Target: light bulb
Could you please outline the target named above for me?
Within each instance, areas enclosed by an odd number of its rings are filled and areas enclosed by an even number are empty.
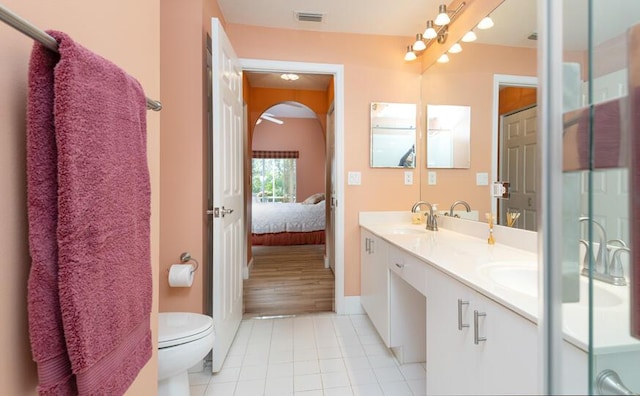
[[[478,25],[477,24],[478,29],[488,29],[494,26],[494,22],[492,20],[489,16],[487,16],[480,21]]]
[[[437,62],[440,63],[447,63],[449,62],[449,58],[447,54],[448,53],[444,53],[438,58]]]
[[[289,81],[294,81],[299,79],[299,76],[296,74],[288,73],[284,73],[286,74],[281,74],[281,79]]]
[[[447,13],[446,5],[442,4],[439,7],[439,13],[435,20],[434,19],[434,24],[439,26],[446,25],[450,23],[450,19]]]
[[[421,51],[425,49],[426,49],[426,45],[423,40],[423,37],[421,33],[418,33],[416,36],[416,40],[413,45],[413,50],[416,51]]]
[[[412,50],[411,45],[410,45],[408,46],[407,47],[407,51],[404,58],[405,61],[412,61],[416,59],[417,58],[415,54]]]
[[[428,39],[432,39],[436,37],[437,37],[437,33],[435,29],[434,28],[434,24],[433,20],[428,20],[426,24],[426,28],[423,34],[424,38]]]
[[[463,37],[461,40],[461,41],[466,42],[472,42],[476,40],[477,38],[476,34],[472,31],[468,31]]]
[[[448,51],[448,53],[460,53],[462,50],[462,48],[460,44],[459,43],[455,43],[455,44],[451,46],[451,47]]]

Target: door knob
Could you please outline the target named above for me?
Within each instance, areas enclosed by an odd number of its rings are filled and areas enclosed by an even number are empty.
[[[208,215],[212,215],[215,217],[223,217],[227,214],[231,214],[235,211],[232,209],[226,209],[223,205],[222,209],[217,207],[212,210],[207,210],[206,213]]]

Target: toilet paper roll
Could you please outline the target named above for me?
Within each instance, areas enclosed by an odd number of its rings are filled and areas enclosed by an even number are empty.
[[[193,266],[189,264],[172,264],[169,270],[169,286],[174,287],[191,287],[194,279],[194,275]]]

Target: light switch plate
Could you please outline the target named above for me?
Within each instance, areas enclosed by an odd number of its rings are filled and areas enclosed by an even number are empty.
[[[407,185],[412,185],[413,183],[413,172],[411,171],[405,171],[404,174],[404,184]]]
[[[476,185],[481,186],[485,186],[489,184],[489,182],[488,173],[484,172],[478,172],[480,173],[476,173]]]
[[[428,185],[436,185],[436,172],[434,171],[429,171],[428,174]]]
[[[348,172],[348,185],[361,185],[361,172],[357,172],[352,171]]]

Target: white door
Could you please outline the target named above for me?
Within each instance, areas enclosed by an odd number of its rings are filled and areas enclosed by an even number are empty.
[[[334,106],[332,103],[327,116],[326,152],[326,194],[327,215],[326,218],[325,244],[326,250],[325,267],[329,266],[335,274],[335,235],[334,231],[335,221],[335,205],[336,201],[335,178],[335,127]]]
[[[242,268],[245,261],[246,247],[244,230],[243,165],[243,123],[242,74],[237,57],[218,19],[212,17],[212,75],[213,109],[212,113],[213,133],[213,203],[214,207],[213,220],[213,315],[215,336],[212,361],[212,371],[216,373],[220,370],[241,321],[243,312]]]
[[[519,212],[520,216],[515,227],[530,230],[537,230],[536,217],[536,184],[537,156],[537,111],[536,106],[528,109],[503,117],[501,135],[500,180],[509,182],[510,198],[499,200],[500,214],[500,224],[506,224],[506,212]]]

